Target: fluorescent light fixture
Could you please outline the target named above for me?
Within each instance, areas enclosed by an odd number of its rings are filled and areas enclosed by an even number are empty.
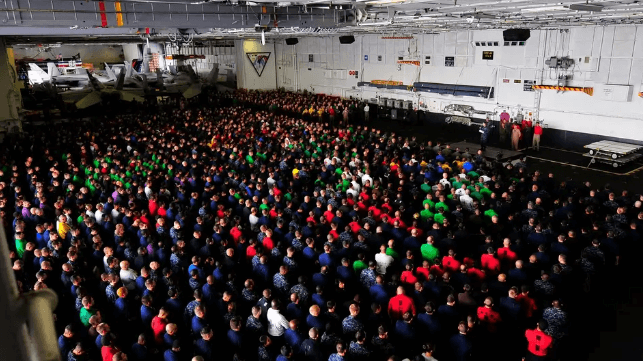
[[[262,45],[265,45],[265,31],[262,30],[261,35],[261,41]]]
[[[560,5],[559,5],[554,6],[537,7],[531,8],[525,8],[521,9],[521,13],[531,13],[544,12],[555,11],[568,10],[568,8],[564,6]]]
[[[391,25],[392,23],[392,21],[388,20],[390,21],[374,22],[366,22],[360,23],[357,25],[362,26],[380,26]]]
[[[366,4],[369,5],[378,5],[397,4],[406,2],[406,0],[374,0],[372,1],[367,1]]]

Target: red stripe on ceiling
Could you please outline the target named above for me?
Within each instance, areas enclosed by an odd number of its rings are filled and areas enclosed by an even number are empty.
[[[99,1],[99,8],[101,20],[101,26],[103,27],[107,27],[108,23],[107,22],[107,17],[105,12],[106,10],[105,6],[104,1]]]

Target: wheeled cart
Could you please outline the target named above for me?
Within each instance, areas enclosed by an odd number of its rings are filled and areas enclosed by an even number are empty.
[[[598,162],[610,164],[615,168],[622,166],[643,156],[639,152],[643,147],[643,146],[625,143],[610,141],[599,141],[584,146],[584,148],[589,149],[588,153],[582,155],[591,158],[589,166],[594,163]]]

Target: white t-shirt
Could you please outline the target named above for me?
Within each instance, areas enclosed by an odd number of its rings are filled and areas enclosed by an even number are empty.
[[[367,180],[370,181],[370,184],[373,185],[373,180],[370,175],[366,174],[365,174],[361,177],[362,185],[365,185]]]
[[[268,331],[269,335],[278,337],[282,336],[285,332],[285,330],[289,328],[289,324],[286,318],[277,310],[271,308],[267,310]]]
[[[259,219],[256,215],[250,214],[249,217],[249,222],[252,228],[254,228],[256,225]]]
[[[378,274],[386,274],[386,269],[394,262],[394,258],[392,256],[385,254],[379,253],[375,256],[375,260],[377,263],[376,270]]]
[[[102,225],[103,223],[103,219],[102,221],[103,216],[103,212],[99,210],[95,211],[94,215],[96,222],[98,225]]]
[[[123,284],[129,291],[132,291],[136,289],[136,280],[137,276],[136,272],[131,269],[125,270],[120,269],[120,277]]]
[[[474,206],[473,202],[474,202],[472,197],[469,195],[465,194],[465,195],[460,196],[459,200],[463,207],[464,208],[468,210],[473,210]]]
[[[355,181],[351,181],[351,185],[352,184],[354,189],[359,193],[361,189],[361,185],[357,182]]]

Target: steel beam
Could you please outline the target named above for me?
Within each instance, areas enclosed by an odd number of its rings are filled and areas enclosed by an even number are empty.
[[[102,1],[46,0],[0,0],[0,28],[7,27],[65,28],[75,30],[99,28],[152,28],[156,29],[175,28],[183,29],[198,28],[251,28],[258,25],[273,27],[320,27],[325,28],[355,25],[354,10],[336,9],[304,8],[300,6],[277,7],[269,6],[236,6],[210,2],[199,4],[192,4],[162,1],[155,2],[106,0]],[[123,22],[122,26],[118,26],[117,17],[122,17]]]

